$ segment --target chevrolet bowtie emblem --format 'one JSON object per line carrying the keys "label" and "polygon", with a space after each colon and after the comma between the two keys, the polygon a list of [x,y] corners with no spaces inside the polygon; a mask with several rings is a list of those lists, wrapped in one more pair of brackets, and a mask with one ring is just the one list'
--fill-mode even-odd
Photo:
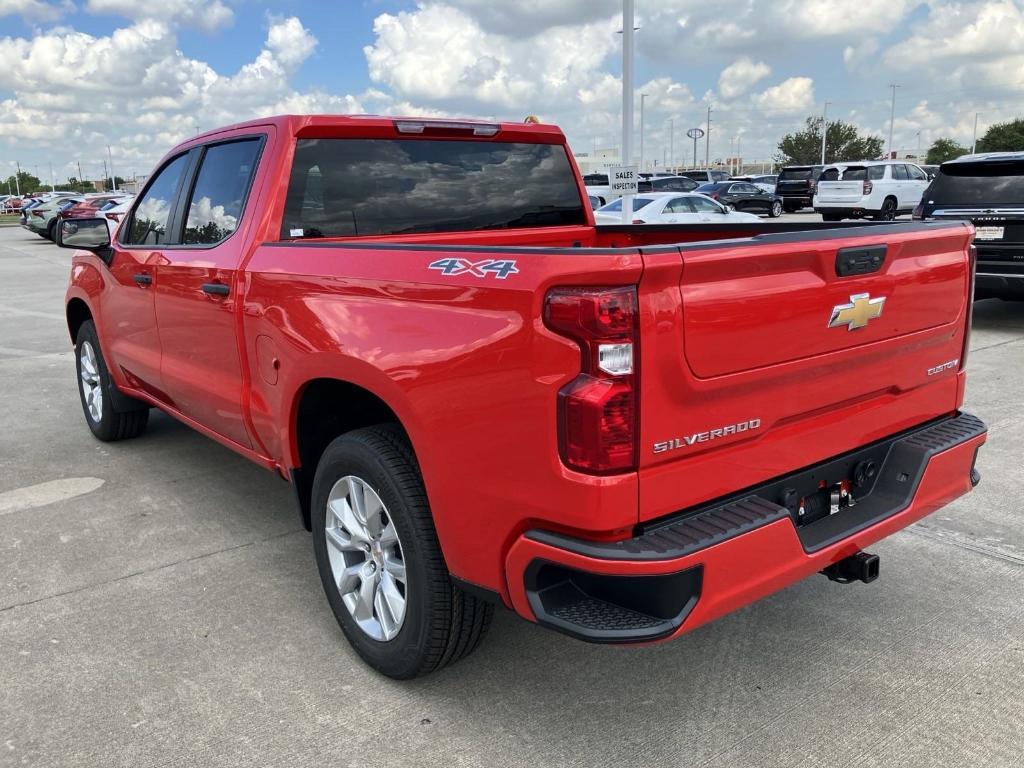
{"label": "chevrolet bowtie emblem", "polygon": [[837,305],[833,308],[828,328],[846,326],[848,331],[866,326],[870,320],[877,318],[881,315],[886,299],[885,297],[873,298],[867,293],[850,295],[850,303]]}

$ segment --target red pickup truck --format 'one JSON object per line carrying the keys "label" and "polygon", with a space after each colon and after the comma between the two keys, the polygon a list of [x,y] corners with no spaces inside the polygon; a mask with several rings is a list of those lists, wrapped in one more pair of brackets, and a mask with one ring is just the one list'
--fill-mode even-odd
{"label": "red pickup truck", "polygon": [[371,666],[398,679],[424,674],[465,656],[478,645],[499,603],[529,620],[586,641],[635,644],[670,639],[818,571],[839,582],[874,580],[879,560],[863,550],[970,490],[980,479],[973,465],[987,428],[962,411],[972,291],[972,225],[965,223],[596,226],[564,135],[555,126],[354,116],[288,116],[258,120],[203,134],[170,151],[153,174],[111,243],[103,219],[67,220],[58,231],[61,245],[76,248],[65,305],[86,421],[101,441],[138,436],[154,406],[291,481],[330,605],[347,639]]}

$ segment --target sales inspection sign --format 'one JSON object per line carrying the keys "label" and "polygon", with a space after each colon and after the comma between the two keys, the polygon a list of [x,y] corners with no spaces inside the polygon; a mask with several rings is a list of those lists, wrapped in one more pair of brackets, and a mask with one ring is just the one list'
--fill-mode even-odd
{"label": "sales inspection sign", "polygon": [[639,175],[637,166],[611,166],[609,169],[609,179],[610,191],[615,194],[624,195],[635,195],[638,191],[638,185]]}

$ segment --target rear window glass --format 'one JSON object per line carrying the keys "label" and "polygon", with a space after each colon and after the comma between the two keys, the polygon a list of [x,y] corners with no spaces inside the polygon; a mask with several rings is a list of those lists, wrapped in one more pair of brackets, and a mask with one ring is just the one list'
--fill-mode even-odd
{"label": "rear window glass", "polygon": [[791,168],[783,169],[780,173],[778,179],[790,181],[797,180],[810,180],[812,177],[813,169],[809,167],[804,168]]}
{"label": "rear window glass", "polygon": [[994,206],[999,205],[1024,205],[1024,162],[990,162],[986,163],[955,163],[943,166],[933,181],[926,195],[927,201],[943,204],[976,205]]}
{"label": "rear window glass", "polygon": [[[603,212],[621,212],[623,202],[621,197],[600,209]],[[654,198],[638,197],[634,197],[632,209],[635,211],[642,207],[654,202]]]}
{"label": "rear window glass", "polygon": [[588,174],[583,177],[585,185],[590,186],[603,186],[609,184],[608,176],[605,174]]}
{"label": "rear window glass", "polygon": [[282,230],[283,238],[381,235],[584,224],[586,214],[564,146],[542,144],[420,139],[299,139],[291,173]]}

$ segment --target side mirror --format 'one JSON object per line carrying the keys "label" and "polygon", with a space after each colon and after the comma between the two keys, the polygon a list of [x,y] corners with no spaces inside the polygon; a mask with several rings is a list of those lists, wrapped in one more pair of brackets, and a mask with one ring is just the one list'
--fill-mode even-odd
{"label": "side mirror", "polygon": [[63,219],[57,229],[57,245],[61,247],[92,251],[105,262],[109,264],[113,253],[111,249],[110,236],[106,220],[102,218],[86,218],[82,219]]}

